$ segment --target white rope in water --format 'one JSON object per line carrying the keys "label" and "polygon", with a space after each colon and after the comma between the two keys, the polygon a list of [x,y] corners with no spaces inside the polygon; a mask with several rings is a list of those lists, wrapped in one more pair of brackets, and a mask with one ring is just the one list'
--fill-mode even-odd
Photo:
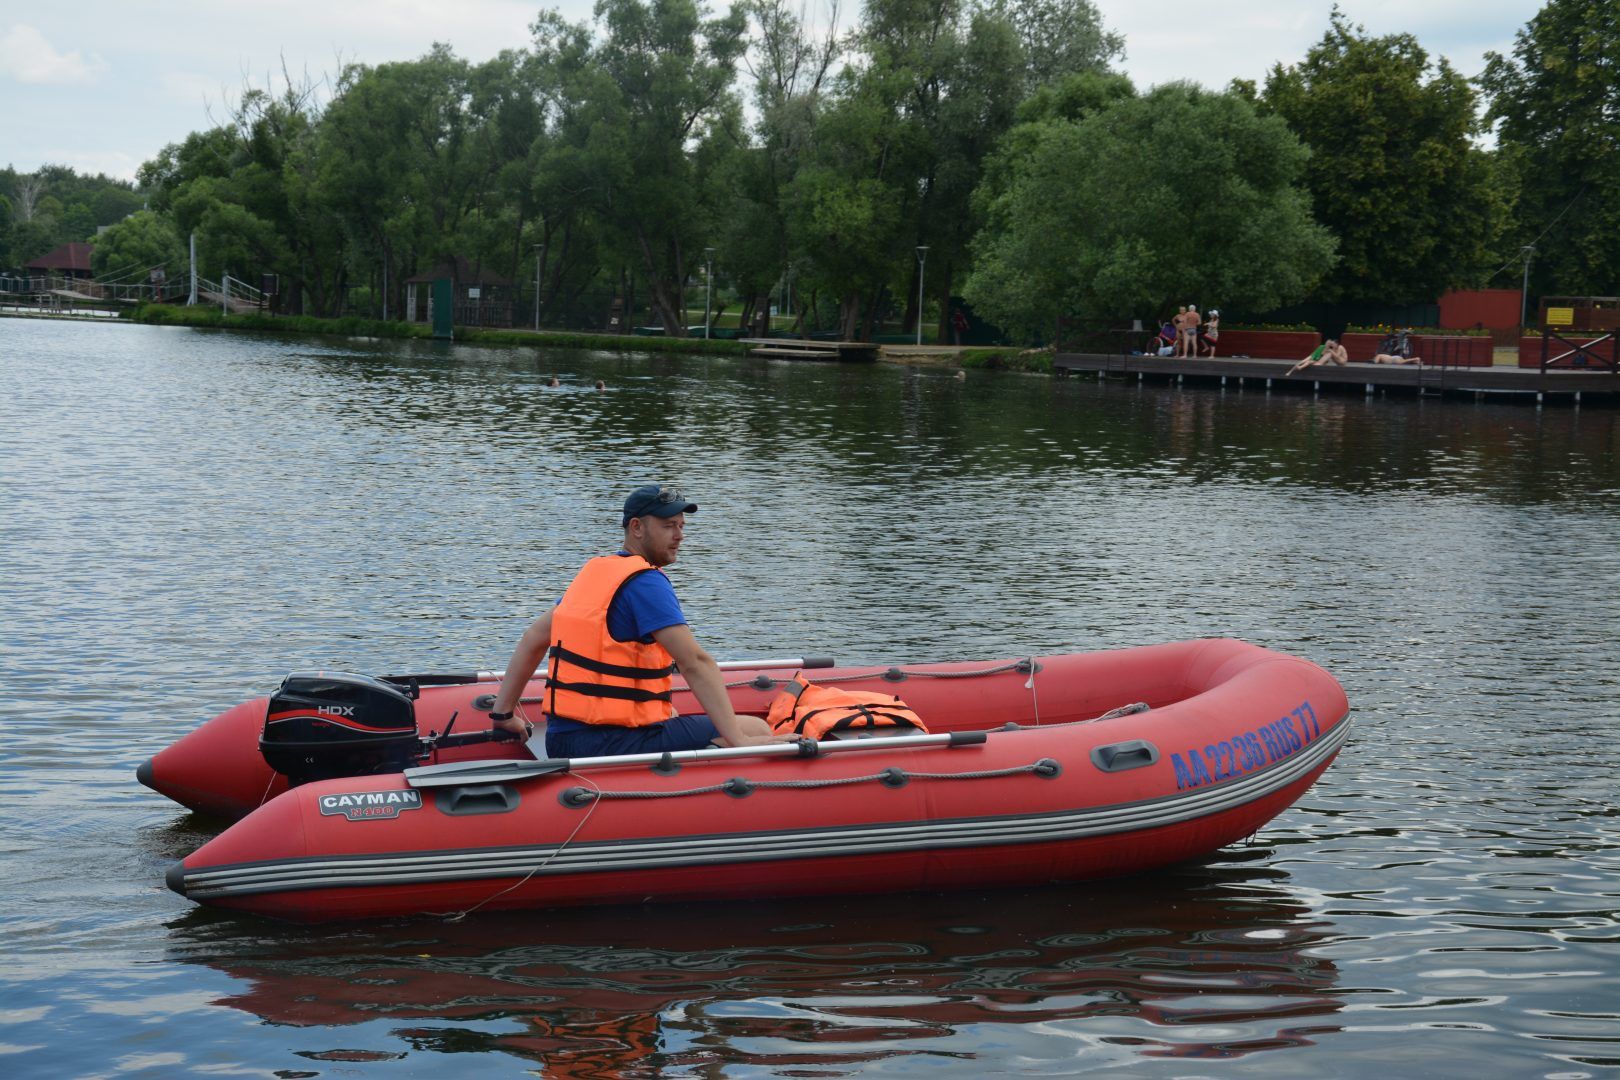
{"label": "white rope in water", "polygon": [[[447,923],[458,923],[484,906],[523,886],[561,854],[578,836],[593,815],[599,802],[593,800],[578,824],[555,850],[515,883],[494,893],[468,908],[452,913],[428,913],[442,916]],[[600,795],[602,790],[587,776],[575,774],[575,778],[587,785]]]}
{"label": "white rope in water", "polygon": [[1034,718],[1034,726],[1040,726],[1041,722],[1039,715],[1038,695],[1036,691],[1035,677],[1039,667],[1037,657],[1032,654],[1029,658],[1030,671],[1024,687],[1030,690],[1031,694]]}

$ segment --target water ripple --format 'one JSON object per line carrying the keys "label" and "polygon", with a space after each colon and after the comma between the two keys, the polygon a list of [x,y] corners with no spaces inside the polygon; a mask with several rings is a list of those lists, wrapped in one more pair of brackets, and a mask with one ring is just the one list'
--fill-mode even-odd
{"label": "water ripple", "polygon": [[[1618,1068],[1613,953],[1620,940],[1620,752],[1613,628],[1620,624],[1620,413],[1169,389],[974,373],[964,383],[930,370],[227,335],[171,329],[2,320],[0,483],[0,794],[16,827],[0,841],[10,875],[0,906],[9,962],[0,975],[0,1059],[9,1076],[178,1073],[548,1075],[1211,1074],[1228,1062],[1259,1075],[1593,1075]],[[133,785],[133,766],[204,719],[302,666],[370,671],[500,666],[521,629],[612,536],[623,489],[647,477],[680,482],[701,504],[675,575],[698,633],[725,656],[826,652],[848,661],[962,659],[1229,634],[1312,657],[1341,677],[1357,711],[1355,737],[1320,783],[1258,837],[1197,865],[1124,882],[1001,893],[487,916],[451,927],[430,920],[293,928],[194,909],[162,888],[162,870],[216,830]]]}

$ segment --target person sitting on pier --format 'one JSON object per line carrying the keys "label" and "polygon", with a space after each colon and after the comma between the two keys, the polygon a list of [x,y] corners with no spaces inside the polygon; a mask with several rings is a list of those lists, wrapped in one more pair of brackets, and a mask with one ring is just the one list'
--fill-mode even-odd
{"label": "person sitting on pier", "polygon": [[1400,329],[1394,331],[1381,341],[1377,352],[1370,362],[1382,364],[1386,363],[1393,364],[1421,363],[1421,358],[1413,356],[1409,329]]}
{"label": "person sitting on pier", "polygon": [[1162,325],[1157,335],[1149,340],[1145,350],[1148,355],[1163,356],[1168,356],[1172,354],[1177,338],[1177,332],[1170,321],[1166,321]]}
{"label": "person sitting on pier", "polygon": [[1325,340],[1305,358],[1296,363],[1286,374],[1290,376],[1308,367],[1322,366],[1327,364],[1342,365],[1349,363],[1347,350],[1334,339],[1329,338]]}
{"label": "person sitting on pier", "polygon": [[1406,357],[1411,354],[1410,329],[1396,329],[1386,336],[1379,344],[1377,352],[1402,357]]}

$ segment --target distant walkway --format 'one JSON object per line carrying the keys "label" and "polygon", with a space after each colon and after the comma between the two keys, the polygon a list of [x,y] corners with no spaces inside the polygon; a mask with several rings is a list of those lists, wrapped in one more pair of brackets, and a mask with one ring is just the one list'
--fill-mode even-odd
{"label": "distant walkway", "polygon": [[11,317],[53,319],[71,319],[94,320],[117,319],[120,313],[116,311],[87,307],[78,307],[64,306],[60,307],[29,305],[0,304],[0,316]]}
{"label": "distant walkway", "polygon": [[1312,368],[1291,377],[1286,374],[1294,361],[1244,358],[1186,358],[1076,353],[1057,353],[1052,363],[1056,374],[1094,374],[1100,379],[1124,379],[1185,382],[1243,389],[1358,392],[1368,395],[1383,393],[1465,398],[1508,397],[1539,402],[1550,396],[1575,403],[1620,404],[1620,376],[1607,371],[1547,371],[1510,367],[1453,367],[1359,363]]}

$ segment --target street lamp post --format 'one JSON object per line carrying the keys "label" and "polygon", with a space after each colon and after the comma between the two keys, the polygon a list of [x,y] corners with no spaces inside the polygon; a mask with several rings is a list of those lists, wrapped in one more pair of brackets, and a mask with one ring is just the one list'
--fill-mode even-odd
{"label": "street lamp post", "polygon": [[919,290],[916,339],[916,344],[921,347],[922,341],[924,284],[924,277],[927,253],[929,249],[928,245],[917,245],[916,250],[919,266]]}
{"label": "street lamp post", "polygon": [[1528,277],[1531,261],[1535,250],[1533,245],[1527,245],[1521,250],[1524,258],[1524,267],[1521,291],[1521,329],[1526,325],[1527,315]]}
{"label": "street lamp post", "polygon": [[715,249],[707,246],[704,250],[705,258],[705,276],[706,288],[705,311],[705,340],[709,339],[711,335],[712,281],[712,262]]}
{"label": "street lamp post", "polygon": [[535,288],[534,315],[534,328],[537,333],[540,328],[541,288],[541,277],[545,243],[531,245],[536,252]]}

